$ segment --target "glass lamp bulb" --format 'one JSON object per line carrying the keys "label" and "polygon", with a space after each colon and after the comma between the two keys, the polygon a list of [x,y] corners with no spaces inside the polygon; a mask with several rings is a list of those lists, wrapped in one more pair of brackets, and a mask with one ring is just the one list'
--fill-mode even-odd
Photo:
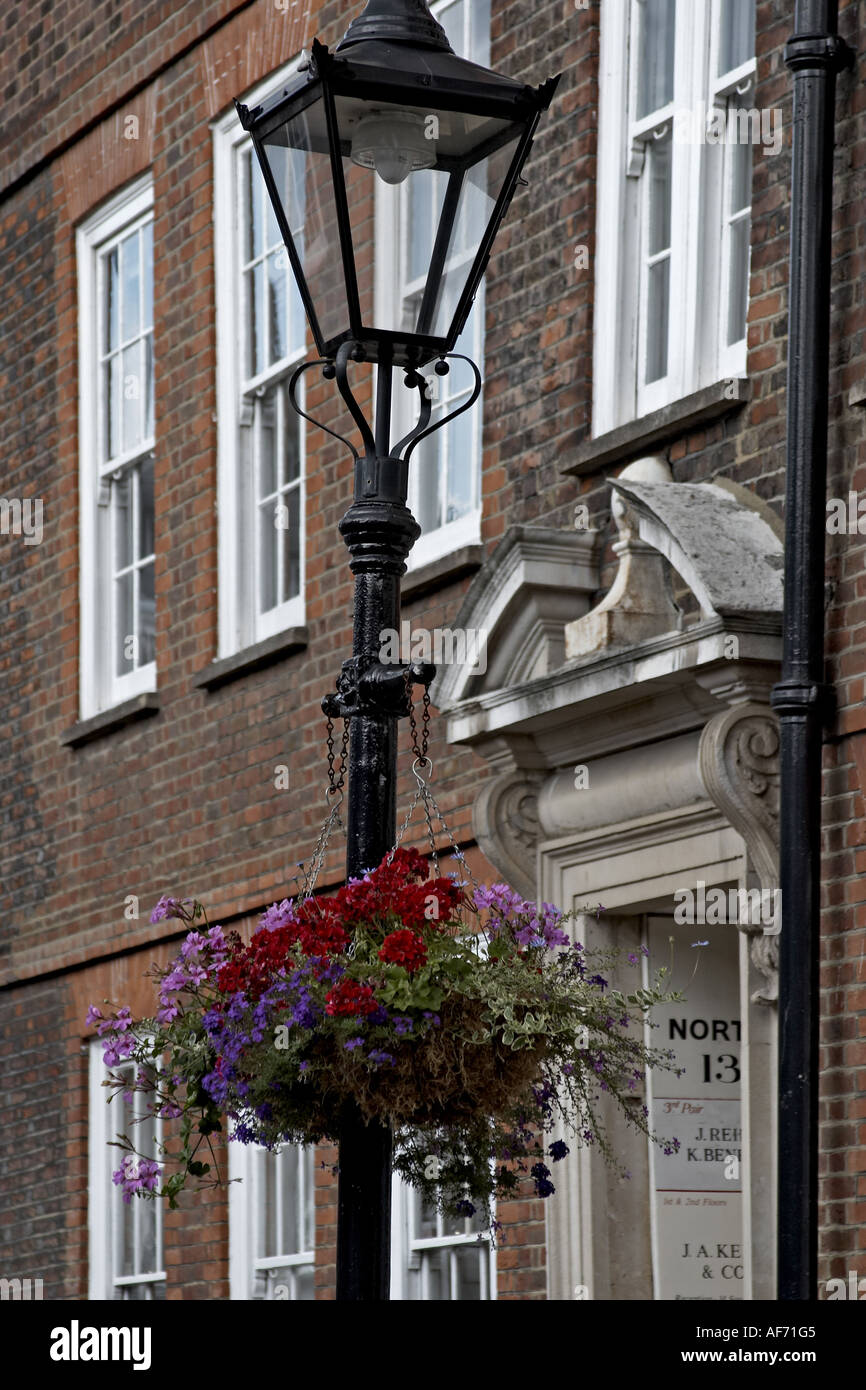
{"label": "glass lamp bulb", "polygon": [[436,140],[427,138],[427,124],[422,115],[412,112],[378,110],[363,118],[356,129],[352,142],[351,153],[352,162],[359,166],[373,169],[387,185],[399,185],[415,170],[433,167],[436,161]]}

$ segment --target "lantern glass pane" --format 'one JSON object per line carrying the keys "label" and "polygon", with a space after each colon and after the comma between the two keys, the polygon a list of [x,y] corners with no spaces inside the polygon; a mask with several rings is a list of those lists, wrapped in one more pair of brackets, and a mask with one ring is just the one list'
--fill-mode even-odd
{"label": "lantern glass pane", "polygon": [[[340,96],[335,103],[344,166],[350,191],[348,200],[363,323],[374,331],[442,338],[446,337],[515,154],[522,129],[499,118],[404,104],[376,103]],[[406,263],[398,271],[408,294],[393,297],[393,309],[373,311],[372,258],[368,261],[362,251],[373,239],[376,198],[384,199],[402,228],[399,240]]]}
{"label": "lantern glass pane", "polygon": [[[336,200],[323,106],[320,101],[293,116],[263,140],[263,149],[301,266],[323,339],[327,342],[349,328],[347,293],[343,267]],[[289,337],[294,336],[299,320],[299,304],[296,299],[287,309]]]}

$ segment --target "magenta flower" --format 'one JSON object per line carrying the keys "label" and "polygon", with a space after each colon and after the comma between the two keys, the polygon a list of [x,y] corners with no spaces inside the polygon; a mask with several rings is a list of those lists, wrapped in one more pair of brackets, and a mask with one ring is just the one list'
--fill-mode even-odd
{"label": "magenta flower", "polygon": [[155,1191],[161,1174],[161,1166],[155,1161],[142,1158],[138,1160],[132,1155],[124,1155],[120,1168],[112,1173],[112,1180],[114,1184],[121,1187],[124,1204],[129,1204],[134,1194],[142,1190]]}

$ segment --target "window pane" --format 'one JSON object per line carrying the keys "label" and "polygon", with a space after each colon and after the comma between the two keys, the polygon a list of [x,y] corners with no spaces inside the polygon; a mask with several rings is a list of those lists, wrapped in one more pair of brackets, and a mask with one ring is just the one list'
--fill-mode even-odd
{"label": "window pane", "polygon": [[133,477],[128,470],[122,477],[111,484],[111,495],[114,514],[115,548],[115,570],[122,570],[129,566],[134,559],[133,512],[132,499]]}
{"label": "window pane", "polygon": [[474,411],[470,410],[446,427],[449,435],[448,444],[449,456],[446,522],[455,521],[472,510],[474,501],[474,450],[476,434],[476,420]]}
{"label": "window pane", "polygon": [[[430,1301],[444,1301],[449,1299],[450,1295],[449,1266],[449,1251],[445,1249],[436,1249],[429,1251],[425,1251],[422,1257],[427,1287],[426,1298]],[[422,1290],[425,1283],[422,1279]]]}
{"label": "window pane", "polygon": [[469,52],[465,53],[455,46],[452,39],[452,45],[461,56],[469,58],[473,61],[487,65],[489,58],[490,13],[490,0],[474,0],[471,9],[470,21],[471,27],[471,47]]}
{"label": "window pane", "polygon": [[260,185],[263,181],[250,149],[244,152],[242,159],[242,177],[244,192],[244,215],[243,220],[246,234],[244,250],[245,261],[249,261],[262,254],[262,190]]}
{"label": "window pane", "polygon": [[144,559],[154,553],[154,464],[152,459],[144,459],[139,467],[139,499],[138,520],[139,524],[138,547],[138,558]]}
{"label": "window pane", "polygon": [[259,1231],[258,1254],[259,1258],[268,1258],[277,1253],[275,1224],[276,1214],[276,1187],[273,1155],[259,1149],[254,1155],[254,1160],[258,1162],[260,1179],[258,1190],[259,1214],[260,1220]]}
{"label": "window pane", "polygon": [[486,1245],[480,1248],[476,1246],[463,1247],[456,1252],[457,1270],[457,1296],[460,1301],[481,1300],[480,1260],[488,1258]]}
{"label": "window pane", "polygon": [[650,267],[647,302],[646,351],[646,384],[664,378],[667,372],[670,271],[670,259],[666,258]]}
{"label": "window pane", "polygon": [[444,29],[451,44],[457,54],[465,57],[465,46],[464,32],[465,16],[465,0],[455,0],[452,4],[448,5],[438,12],[436,17]]}
{"label": "window pane", "polygon": [[153,324],[153,225],[151,220],[141,228],[142,254],[143,291],[143,312],[142,329],[150,328]]}
{"label": "window pane", "polygon": [[106,353],[117,347],[119,327],[119,279],[118,248],[114,247],[104,257],[105,271],[105,316],[103,349]]}
{"label": "window pane", "polygon": [[301,1301],[314,1301],[315,1297],[314,1278],[314,1270],[312,1266],[305,1265],[296,1268],[296,1300]]}
{"label": "window pane", "polygon": [[721,27],[718,71],[720,75],[739,66],[754,56],[755,46],[755,0],[721,0]]}
{"label": "window pane", "polygon": [[275,607],[277,600],[276,592],[277,570],[277,549],[279,532],[275,526],[275,506],[272,501],[260,505],[258,514],[259,602],[260,612],[266,612]]}
{"label": "window pane", "polygon": [[123,240],[120,244],[121,278],[121,341],[125,342],[138,334],[140,325],[140,238],[137,232]]}
{"label": "window pane", "polygon": [[153,336],[150,332],[144,340],[145,365],[144,404],[144,438],[151,438],[154,432],[154,387],[153,364]]}
{"label": "window pane", "polygon": [[407,193],[408,201],[407,278],[411,282],[423,276],[429,264],[432,249],[434,185],[445,184],[428,169],[420,172],[410,181]]}
{"label": "window pane", "polygon": [[105,368],[105,395],[104,456],[107,461],[113,458],[120,452],[120,429],[122,398],[122,365],[121,356],[119,352],[109,360]]}
{"label": "window pane", "polygon": [[153,562],[141,567],[139,571],[139,612],[137,664],[141,666],[155,660],[155,590],[154,586],[155,570]]}
{"label": "window pane", "polygon": [[734,214],[750,206],[751,198],[752,148],[748,143],[731,143],[726,146],[726,153],[731,162],[731,192],[729,213]]}
{"label": "window pane", "polygon": [[669,248],[671,237],[671,143],[670,138],[655,142],[650,146],[649,233],[649,255],[655,255]]}
{"label": "window pane", "polygon": [[[315,1198],[314,1157],[315,1149],[311,1146],[303,1148],[301,1160],[304,1168],[304,1229],[302,1237],[302,1249],[312,1251],[315,1247]],[[312,1277],[312,1268],[309,1273]]]}
{"label": "window pane", "polygon": [[[283,245],[283,240],[273,208],[272,200],[264,187],[265,219],[265,244],[267,250]],[[262,173],[257,169],[256,176],[258,182],[264,185]],[[285,199],[282,204],[285,208]]]}
{"label": "window pane", "polygon": [[270,319],[270,365],[278,361],[288,353],[287,321],[287,288],[286,281],[288,258],[283,249],[270,255],[267,260],[268,284],[268,296]]}
{"label": "window pane", "polygon": [[127,640],[135,635],[134,618],[134,587],[135,571],[131,570],[115,580],[116,617],[115,635],[116,669],[117,676],[125,675],[134,668],[133,651],[133,644]]}
{"label": "window pane", "polygon": [[300,591],[300,493],[297,487],[283,494],[282,502],[284,509],[280,515],[280,523],[288,523],[283,525],[283,567],[282,600],[285,601],[298,595]]}
{"label": "window pane", "polygon": [[748,299],[748,280],[750,219],[745,217],[730,226],[730,259],[727,340],[729,345],[740,341],[745,334]]}
{"label": "window pane", "polygon": [[436,1208],[431,1205],[424,1204],[419,1193],[413,1191],[409,1198],[414,1204],[414,1235],[416,1239],[427,1239],[437,1237],[440,1233],[438,1222],[438,1214]]}
{"label": "window pane", "polygon": [[270,391],[257,402],[259,461],[258,501],[270,497],[276,492],[278,484],[277,471],[276,404],[275,391]]}
{"label": "window pane", "polygon": [[[307,328],[303,302],[286,252],[286,276],[288,288],[289,312],[289,351],[300,352],[305,349]],[[297,233],[296,246],[301,262],[305,257],[305,245],[303,233]]]}
{"label": "window pane", "polygon": [[422,441],[412,456],[411,464],[415,471],[417,520],[424,534],[442,525],[440,502],[440,481],[442,465],[441,454],[443,430]]}
{"label": "window pane", "polygon": [[285,1149],[275,1161],[278,1167],[282,1191],[282,1227],[279,1252],[282,1255],[301,1253],[298,1241],[299,1212],[298,1207],[298,1149],[293,1146]]}
{"label": "window pane", "polygon": [[638,119],[673,101],[676,0],[640,0],[641,23],[640,28],[640,50],[638,76]]}
{"label": "window pane", "polygon": [[297,416],[288,402],[288,388],[284,387],[284,419],[286,423],[286,434],[284,468],[284,480],[289,483],[300,478],[301,428]]}
{"label": "window pane", "polygon": [[122,448],[124,452],[133,448],[141,441],[142,397],[144,383],[143,360],[143,344],[140,340],[122,351],[123,398],[122,403]]}
{"label": "window pane", "polygon": [[248,375],[254,376],[264,369],[264,339],[263,335],[264,319],[264,270],[261,262],[246,274],[247,296],[248,354]]}

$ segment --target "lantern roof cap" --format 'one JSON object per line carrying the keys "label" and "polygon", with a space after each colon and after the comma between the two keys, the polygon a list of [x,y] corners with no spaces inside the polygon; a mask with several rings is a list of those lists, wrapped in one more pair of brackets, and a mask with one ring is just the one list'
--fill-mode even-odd
{"label": "lantern roof cap", "polygon": [[415,46],[436,49],[449,53],[453,51],[444,29],[430,12],[426,0],[368,0],[364,12],[354,19],[335,51],[341,52],[352,46],[370,41],[407,43]]}

